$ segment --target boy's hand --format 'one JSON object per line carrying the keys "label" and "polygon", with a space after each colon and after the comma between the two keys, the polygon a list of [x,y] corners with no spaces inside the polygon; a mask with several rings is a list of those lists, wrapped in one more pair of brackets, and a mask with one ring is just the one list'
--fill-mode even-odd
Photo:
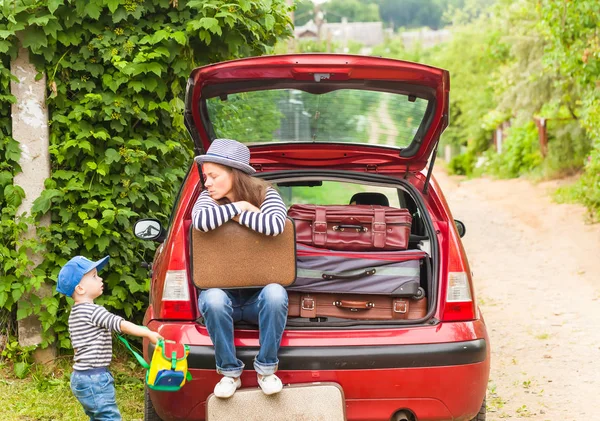
{"label": "boy's hand", "polygon": [[147,335],[148,340],[153,344],[155,344],[157,343],[159,339],[164,339],[158,332],[150,331],[149,331]]}

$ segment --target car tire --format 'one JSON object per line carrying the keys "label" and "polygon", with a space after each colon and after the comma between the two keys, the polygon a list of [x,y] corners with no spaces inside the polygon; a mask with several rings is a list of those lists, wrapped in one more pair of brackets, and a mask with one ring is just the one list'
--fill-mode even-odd
{"label": "car tire", "polygon": [[161,421],[163,420],[159,417],[154,408],[149,394],[148,388],[146,386],[144,396],[144,421]]}
{"label": "car tire", "polygon": [[486,419],[486,398],[484,398],[482,405],[479,412],[476,417],[471,420],[472,421],[485,421]]}

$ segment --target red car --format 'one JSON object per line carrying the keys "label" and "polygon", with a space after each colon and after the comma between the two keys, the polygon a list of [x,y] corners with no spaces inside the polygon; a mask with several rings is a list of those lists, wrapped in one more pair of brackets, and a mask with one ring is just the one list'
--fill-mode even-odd
{"label": "red car", "polygon": [[[270,181],[280,192],[288,207],[294,203],[347,204],[354,193],[367,192],[385,195],[390,205],[409,209],[413,218],[410,247],[427,251],[431,265],[423,270],[423,286],[429,303],[426,317],[416,320],[375,321],[318,319],[312,323],[289,318],[281,343],[278,375],[285,384],[335,382],[344,390],[347,420],[485,420],[485,398],[490,366],[490,347],[486,327],[476,301],[469,265],[460,238],[465,226],[453,218],[442,192],[431,175],[439,139],[449,120],[449,73],[445,70],[414,63],[382,58],[327,54],[305,54],[249,58],[195,68],[188,81],[184,117],[198,155],[205,152],[214,138],[233,138],[249,145],[252,164],[258,176]],[[176,199],[169,226],[163,228],[157,220],[147,219],[136,222],[135,231],[139,238],[161,242],[152,265],[150,303],[143,323],[165,337],[190,345],[188,363],[193,380],[177,392],[146,391],[145,420],[205,420],[205,404],[220,376],[216,373],[213,347],[197,306],[198,292],[191,281],[190,230],[192,207],[201,191],[201,169],[193,162]],[[235,334],[236,354],[249,368],[259,345],[257,326],[238,325]],[[243,387],[257,387],[256,375],[248,368],[242,376]],[[153,348],[144,342],[144,357],[149,361]]]}

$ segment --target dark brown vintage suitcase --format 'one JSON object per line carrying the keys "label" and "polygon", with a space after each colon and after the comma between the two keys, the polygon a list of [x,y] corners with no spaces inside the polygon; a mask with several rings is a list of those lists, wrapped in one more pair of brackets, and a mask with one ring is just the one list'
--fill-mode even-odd
{"label": "dark brown vintage suitcase", "polygon": [[292,285],[296,278],[296,249],[294,223],[288,217],[283,233],[276,236],[268,236],[254,231],[233,221],[228,222],[209,232],[204,232],[191,228],[191,249],[193,282],[200,289],[217,288],[245,288],[262,287],[271,283],[276,283],[286,286]]}
{"label": "dark brown vintage suitcase", "polygon": [[376,205],[331,205],[327,206],[307,205],[292,205],[288,212],[288,216],[295,220],[296,236],[299,243],[336,250],[355,251],[384,250],[403,250],[407,249],[412,221],[412,217],[407,209],[402,209]]}
{"label": "dark brown vintage suitcase", "polygon": [[425,316],[427,312],[427,298],[411,299],[374,295],[352,294],[310,294],[288,291],[288,317],[303,317],[307,318],[324,317],[331,317],[364,320],[410,320],[419,319]]}

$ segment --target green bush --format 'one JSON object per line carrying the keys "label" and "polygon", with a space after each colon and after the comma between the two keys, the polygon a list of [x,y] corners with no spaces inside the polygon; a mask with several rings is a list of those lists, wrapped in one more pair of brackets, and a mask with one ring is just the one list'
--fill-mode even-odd
{"label": "green bush", "polygon": [[548,152],[542,164],[537,172],[541,178],[546,179],[557,178],[574,174],[582,170],[590,153],[591,146],[591,142],[585,131],[577,121],[570,121],[566,124],[560,120],[556,122],[548,120]]}
{"label": "green bush", "polygon": [[461,175],[465,175],[470,176],[473,172],[475,166],[476,160],[476,154],[472,151],[468,150],[468,151],[462,154],[456,156],[452,158],[448,165],[449,172],[452,174]]}
{"label": "green bush", "polygon": [[502,178],[506,178],[517,177],[529,172],[538,166],[543,160],[539,145],[539,137],[537,129],[533,121],[528,121],[520,125],[516,124],[510,127],[502,147],[502,152],[495,155],[490,163],[489,168],[492,174]]}
{"label": "green bush", "polygon": [[[116,312],[140,322],[147,303],[148,271],[140,267],[140,262],[152,260],[156,244],[138,241],[132,234],[132,224],[139,218],[154,216],[167,223],[175,195],[195,152],[183,124],[183,102],[187,78],[194,67],[218,61],[268,53],[277,40],[289,36],[291,27],[285,0],[248,0],[237,2],[218,0],[139,0],[120,2],[112,0],[68,1],[41,0],[36,2],[3,2],[0,17],[0,169],[2,217],[0,228],[1,247],[0,252],[0,307],[12,311],[21,295],[36,290],[43,281],[55,282],[59,269],[70,257],[80,254],[96,259],[110,254],[111,260],[103,275],[107,287],[99,302]],[[22,34],[23,46],[29,50],[31,58],[48,78],[48,103],[50,114],[50,147],[52,174],[32,209],[36,216],[51,213],[51,226],[38,229],[39,244],[23,244],[18,236],[28,228],[23,221],[14,221],[15,209],[22,199],[23,191],[12,183],[19,151],[10,135],[9,62],[17,53],[17,30]],[[56,294],[40,300],[34,295],[18,304],[18,319],[37,313],[45,331],[44,345],[56,341],[62,349],[70,346],[66,329],[69,300]],[[28,270],[27,247],[44,247],[44,261],[32,274]]]}
{"label": "green bush", "polygon": [[559,188],[555,193],[555,199],[561,203],[580,203],[586,206],[589,211],[589,222],[600,222],[600,140],[592,150],[586,161],[585,167],[585,171],[575,184]]}

